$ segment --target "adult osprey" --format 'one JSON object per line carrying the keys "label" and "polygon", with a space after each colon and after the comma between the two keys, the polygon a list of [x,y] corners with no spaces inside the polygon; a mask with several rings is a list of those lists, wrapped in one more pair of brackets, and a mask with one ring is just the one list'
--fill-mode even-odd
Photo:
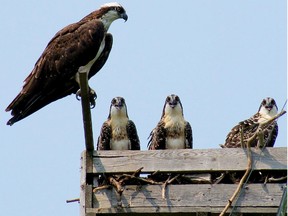
{"label": "adult osprey", "polygon": [[[257,129],[258,129],[259,123],[266,121],[277,115],[278,109],[275,100],[272,98],[268,97],[263,99],[261,103],[257,113],[248,119],[241,122],[239,124],[232,128],[231,132],[227,134],[226,140],[224,145],[221,145],[221,147],[226,148],[233,148],[237,147],[237,148],[241,147],[241,130],[243,130],[243,135],[244,147],[246,140],[253,136]],[[264,139],[264,146],[260,146],[258,135],[255,140],[251,143],[251,147],[273,147],[278,133],[278,126],[276,120],[271,123],[263,129]]]}
{"label": "adult osprey", "polygon": [[[108,57],[112,47],[113,38],[111,34],[107,32],[112,22],[117,19],[122,18],[126,21],[128,17],[123,7],[117,3],[107,3],[97,10],[91,13],[76,23],[71,24],[62,29],[53,37],[36,63],[34,68],[30,74],[26,79],[22,90],[5,110],[10,111],[13,117],[6,124],[11,125],[35,112],[50,103],[73,93],[80,96],[79,85],[79,71],[87,72],[89,79],[97,73],[104,65]],[[95,105],[96,93],[90,87],[90,103],[93,108]]]}
{"label": "adult osprey", "polygon": [[150,139],[148,145],[148,150],[165,149],[179,149],[192,148],[193,146],[192,127],[191,129],[190,123],[185,120],[183,114],[183,108],[180,99],[177,95],[172,94],[172,95],[167,96],[163,109],[161,118],[159,122],[156,127],[152,131],[150,134]]}
{"label": "adult osprey", "polygon": [[111,102],[109,114],[108,119],[103,123],[98,140],[97,146],[97,150],[140,150],[140,143],[137,132],[136,127],[133,121],[129,119],[127,112],[127,107],[124,98],[120,97],[114,97]]}

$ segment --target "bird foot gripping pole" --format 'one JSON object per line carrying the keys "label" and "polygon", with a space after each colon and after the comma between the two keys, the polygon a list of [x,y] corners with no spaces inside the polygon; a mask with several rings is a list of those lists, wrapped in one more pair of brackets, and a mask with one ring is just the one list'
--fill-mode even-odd
{"label": "bird foot gripping pole", "polygon": [[79,72],[80,85],[81,95],[82,110],[83,120],[84,131],[85,141],[86,148],[87,152],[92,153],[94,149],[93,133],[92,126],[91,114],[89,96],[88,76],[89,75],[85,72]]}

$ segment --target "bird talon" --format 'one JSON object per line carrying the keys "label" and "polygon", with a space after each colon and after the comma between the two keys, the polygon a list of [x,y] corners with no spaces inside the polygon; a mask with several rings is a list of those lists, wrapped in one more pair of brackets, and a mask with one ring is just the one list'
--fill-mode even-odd
{"label": "bird talon", "polygon": [[[96,94],[94,90],[90,88],[89,92],[89,96],[90,108],[93,109],[96,105],[97,94]],[[81,90],[79,89],[76,93],[76,98],[79,102],[81,99]]]}
{"label": "bird talon", "polygon": [[76,93],[76,98],[79,102],[81,99],[81,90],[79,89]]}
{"label": "bird talon", "polygon": [[97,95],[94,90],[90,89],[90,97],[89,95],[90,107],[91,109],[95,108],[96,104]]}
{"label": "bird talon", "polygon": [[90,109],[91,109],[95,108],[96,104],[96,102],[95,101],[91,102],[90,100]]}

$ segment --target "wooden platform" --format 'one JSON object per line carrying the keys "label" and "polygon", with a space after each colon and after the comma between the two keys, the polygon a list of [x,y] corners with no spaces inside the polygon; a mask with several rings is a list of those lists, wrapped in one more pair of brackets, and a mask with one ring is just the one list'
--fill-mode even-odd
{"label": "wooden platform", "polygon": [[[113,187],[110,189],[103,189],[93,193],[93,188],[98,186],[97,180],[99,175],[106,174],[115,174],[132,173],[141,167],[143,168],[141,173],[148,174],[158,171],[162,173],[193,174],[198,173],[207,173],[214,174],[226,172],[232,172],[245,171],[247,166],[247,153],[245,149],[222,149],[170,150],[140,151],[94,151],[91,155],[83,151],[81,158],[81,194],[80,198],[81,210],[81,215],[88,216],[117,214],[142,215],[208,215],[218,215],[223,209],[238,185],[236,184],[172,184],[167,186],[165,193],[165,199],[162,197],[162,185],[126,185],[121,197]],[[232,212],[244,213],[247,215],[276,215],[286,183],[257,183],[247,184],[236,201],[232,206],[235,206]],[[287,172],[287,148],[282,147],[280,148],[267,148],[263,151],[259,149],[252,149],[253,163],[253,170],[264,172],[268,171],[279,172]],[[231,212],[232,208],[227,211]]]}

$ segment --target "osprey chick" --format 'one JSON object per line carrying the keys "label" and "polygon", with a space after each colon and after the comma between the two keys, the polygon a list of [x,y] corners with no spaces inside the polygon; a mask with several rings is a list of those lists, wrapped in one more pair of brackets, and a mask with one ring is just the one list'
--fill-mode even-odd
{"label": "osprey chick", "polygon": [[159,122],[155,128],[154,128],[150,134],[150,139],[148,145],[148,150],[167,149],[179,149],[192,148],[193,146],[192,127],[191,129],[190,123],[185,120],[183,114],[183,108],[179,96],[173,94],[168,96],[167,95],[163,109],[161,118]]}
{"label": "osprey chick", "polygon": [[[232,128],[231,132],[229,132],[226,138],[225,144],[220,147],[227,148],[237,148],[241,147],[241,130],[243,130],[243,135],[244,147],[245,145],[245,141],[251,137],[252,137],[258,128],[259,124],[260,123],[268,120],[275,116],[278,112],[278,108],[274,99],[269,97],[263,99],[261,103],[257,113],[248,119],[241,122],[239,124]],[[264,146],[260,146],[258,135],[256,138],[251,144],[251,147],[273,147],[278,133],[278,126],[276,121],[274,121],[264,128],[263,132],[264,136]]]}
{"label": "osprey chick", "polygon": [[120,97],[114,97],[111,102],[109,114],[108,119],[103,123],[98,140],[97,146],[97,150],[140,150],[140,143],[137,132],[136,127],[133,121],[129,119],[127,112],[127,107],[124,98]]}
{"label": "osprey chick", "polygon": [[[89,14],[78,22],[68,25],[57,33],[50,41],[42,54],[36,63],[34,68],[28,77],[25,79],[23,88],[21,91],[5,110],[11,112],[12,117],[6,124],[11,125],[35,112],[50,103],[73,93],[80,95],[79,88],[79,71],[87,73],[89,79],[97,73],[103,66],[107,60],[112,47],[113,38],[111,34],[107,32],[112,22],[117,19],[121,18],[126,21],[128,17],[123,7],[117,3],[109,3],[103,5],[101,8]],[[91,107],[95,106],[96,93],[90,87],[90,99]]]}

